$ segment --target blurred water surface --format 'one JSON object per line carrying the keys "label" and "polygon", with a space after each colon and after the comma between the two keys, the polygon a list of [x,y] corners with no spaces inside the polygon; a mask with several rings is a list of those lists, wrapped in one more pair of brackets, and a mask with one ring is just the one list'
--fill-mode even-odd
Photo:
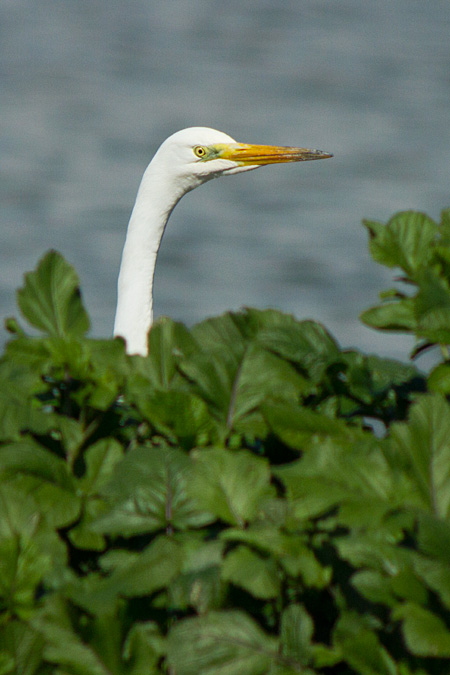
{"label": "blurred water surface", "polygon": [[111,334],[116,296],[116,280],[128,219],[141,175],[161,140],[178,129],[193,125],[213,126],[242,141],[315,147],[334,152],[334,160],[273,167],[213,182],[185,197],[173,214],[163,241],[156,273],[155,313],[192,323],[206,316],[246,305],[277,308],[324,322],[343,344],[392,356],[403,355],[407,338],[380,335],[361,326],[356,316],[376,300],[377,292],[390,283],[391,274],[370,261],[361,217],[384,220],[395,211],[410,208],[426,211],[435,217],[449,204],[450,8],[448,1],[382,0],[372,3],[350,0],[232,0],[222,3],[200,0],[157,1],[145,0],[2,0],[0,7],[0,91],[1,231],[0,304],[2,317],[16,312],[14,292],[23,275],[49,247],[59,249],[78,269],[95,336]]}

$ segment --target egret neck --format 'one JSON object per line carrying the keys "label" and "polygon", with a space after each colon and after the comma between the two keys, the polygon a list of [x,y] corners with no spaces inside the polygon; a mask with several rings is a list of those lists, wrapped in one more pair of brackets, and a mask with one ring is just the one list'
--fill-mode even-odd
{"label": "egret neck", "polygon": [[114,327],[114,335],[123,337],[126,341],[128,353],[144,355],[148,353],[147,337],[153,318],[153,282],[157,256],[166,224],[173,209],[182,196],[195,186],[184,182],[180,177],[161,172],[161,167],[156,168],[157,162],[151,161],[143,176],[129,223],[123,252],[118,281],[118,299]]}

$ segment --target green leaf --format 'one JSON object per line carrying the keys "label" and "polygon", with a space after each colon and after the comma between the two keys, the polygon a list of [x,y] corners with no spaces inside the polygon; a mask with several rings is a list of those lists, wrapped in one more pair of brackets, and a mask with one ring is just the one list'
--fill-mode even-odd
{"label": "green leaf", "polygon": [[[216,320],[211,320],[193,328],[193,332],[202,349],[191,355],[187,360],[180,362],[180,368],[185,376],[194,384],[196,393],[207,402],[212,412],[221,423],[226,433],[232,430],[245,433],[253,429],[254,419],[247,425],[247,417],[251,417],[266,398],[276,398],[296,400],[300,392],[306,394],[312,390],[312,385],[285,360],[263,348],[256,342],[258,336],[253,338],[246,322],[252,323],[250,316],[244,315],[226,315]],[[250,335],[241,335],[237,328],[236,323],[243,332],[247,329]]]}
{"label": "green leaf", "polygon": [[134,372],[147,379],[151,386],[165,389],[172,385],[178,378],[178,364],[181,359],[189,356],[198,346],[188,330],[183,324],[175,322],[166,317],[162,317],[153,325],[149,334],[149,355],[147,359],[132,358],[132,365]]}
{"label": "green leaf", "polygon": [[228,554],[225,559],[222,566],[222,578],[242,588],[255,597],[263,599],[267,599],[276,598],[280,592],[280,584],[281,578],[274,560],[269,558],[265,559],[244,546],[240,546]]}
{"label": "green leaf", "polygon": [[427,604],[429,598],[426,587],[423,583],[409,566],[404,565],[403,568],[398,569],[396,574],[391,579],[391,586],[393,591],[397,597],[407,601],[415,602],[419,604]]}
{"label": "green leaf", "polygon": [[339,347],[334,339],[321,324],[313,321],[299,321],[292,316],[275,310],[261,310],[247,307],[245,310],[232,315],[233,321],[246,340],[253,341],[268,350],[278,355],[283,359],[299,365],[305,373],[316,382],[321,377],[329,362],[334,360],[339,354]]}
{"label": "green leaf", "polygon": [[45,638],[45,654],[46,660],[61,668],[52,672],[67,675],[121,675],[125,673],[132,675],[157,675],[160,671],[157,665],[163,653],[164,641],[155,622],[135,622],[123,642],[126,627],[120,613],[111,612],[92,617],[77,614],[74,607],[63,601],[61,597],[53,596],[44,604],[43,609],[32,622]]}
{"label": "green leaf", "polygon": [[[301,577],[304,585],[308,587],[323,588],[330,584],[331,568],[322,566],[315,557],[313,550],[307,546],[307,538],[298,531],[291,534],[285,533],[271,526],[267,521],[262,519],[244,530],[233,528],[227,528],[220,536],[225,541],[237,541],[245,543],[275,557],[287,574],[293,577]],[[300,525],[297,520],[296,527]]]}
{"label": "green leaf", "polygon": [[[339,553],[340,558],[350,563],[355,570],[363,570],[360,574],[364,575],[365,570],[371,570],[381,575],[386,589],[390,589],[395,594],[398,589],[400,596],[405,596],[404,579],[411,582],[412,590],[421,601],[426,601],[427,595],[425,588],[413,573],[411,565],[411,557],[410,552],[396,544],[404,538],[404,531],[391,531],[385,519],[378,528],[371,528],[366,515],[366,522],[369,527],[357,529],[347,536],[334,538],[334,543]],[[382,580],[378,580],[378,588],[375,588],[374,578],[371,578],[372,591],[380,593]],[[368,589],[368,580],[363,577],[362,582],[362,589]],[[403,577],[401,584],[396,584],[399,576]],[[356,583],[357,588],[359,572],[355,575]]]}
{"label": "green leaf", "polygon": [[204,401],[191,393],[182,391],[161,391],[149,392],[141,387],[139,381],[137,386],[129,390],[129,402],[135,402],[144,419],[150,422],[157,432],[166,438],[170,442],[177,444],[186,449],[190,449],[196,446],[201,446],[217,439],[217,427]]}
{"label": "green leaf", "polygon": [[403,619],[402,630],[406,644],[411,653],[417,656],[444,657],[450,657],[450,632],[442,620],[428,610],[412,603],[408,603],[394,611],[394,619]]}
{"label": "green leaf", "polygon": [[271,666],[277,659],[277,648],[276,641],[263,632],[255,621],[242,612],[232,611],[228,612],[211,612],[205,617],[184,620],[175,625],[169,633],[168,644],[168,661],[170,666],[179,675],[237,675],[262,675],[268,672]]}
{"label": "green leaf", "polygon": [[[123,342],[116,340],[84,340],[83,345],[87,351],[86,373],[82,375],[82,379],[89,381],[88,390],[89,388],[88,405],[98,410],[106,411],[113,405],[118,395],[123,389],[123,382],[129,371],[129,360],[126,356]],[[76,371],[72,365],[71,370],[72,377],[77,377]]]}
{"label": "green leaf", "polygon": [[391,429],[391,435],[394,451],[407,460],[409,465],[409,472],[415,486],[415,492],[420,499],[423,507],[443,518],[447,518],[450,514],[450,406],[443,397],[435,394],[420,397],[416,403],[411,407],[408,424],[404,423],[394,424]]}
{"label": "green leaf", "polygon": [[[448,281],[450,281],[450,247],[447,243],[447,245],[438,245],[434,247],[434,257],[438,264],[433,268],[440,273],[439,275]],[[443,239],[443,234],[441,228],[441,242]]]}
{"label": "green leaf", "polygon": [[425,556],[417,555],[414,559],[414,569],[417,575],[436,593],[440,596],[441,600],[446,607],[450,610],[450,568],[448,564],[448,559],[444,562],[440,560],[426,558]]}
{"label": "green leaf", "polygon": [[72,418],[62,415],[56,416],[55,414],[55,424],[54,437],[60,439],[61,443],[68,465],[72,467],[85,440],[84,431],[85,433],[84,425]]}
{"label": "green leaf", "polygon": [[438,518],[433,514],[425,512],[420,512],[417,517],[418,535],[417,535],[419,550],[424,553],[444,562],[448,562],[450,555],[450,523]]}
{"label": "green leaf", "polygon": [[356,433],[344,421],[330,417],[297,405],[287,404],[274,404],[266,403],[262,410],[271,430],[288,446],[297,450],[304,450],[311,440],[325,437],[351,439]]}
{"label": "green leaf", "polygon": [[6,331],[10,334],[20,336],[24,336],[25,334],[23,330],[15,317],[7,317],[4,321],[4,326]]}
{"label": "green leaf", "polygon": [[36,377],[39,373],[46,374],[52,369],[52,357],[50,345],[51,338],[46,338],[30,337],[24,335],[11,340],[6,344],[5,355],[8,360],[18,365],[35,371]]}
{"label": "green leaf", "polygon": [[270,483],[270,474],[267,461],[256,457],[246,451],[234,452],[222,449],[209,449],[196,452],[194,470],[189,483],[188,492],[200,508],[231,524],[241,527],[256,516],[260,507],[264,500],[273,496],[274,491]]}
{"label": "green leaf", "polygon": [[369,570],[362,570],[354,574],[351,580],[352,585],[356,588],[361,595],[372,602],[382,604],[388,606],[394,606],[396,603],[389,581],[384,575],[377,571]]}
{"label": "green leaf", "polygon": [[415,308],[413,299],[400,299],[394,302],[388,302],[364,311],[360,316],[361,321],[370,327],[381,330],[405,332],[416,332],[417,322],[414,310]]}
{"label": "green leaf", "polygon": [[265,328],[257,336],[258,343],[289,361],[293,362],[301,366],[315,382],[322,377],[327,365],[336,359],[340,352],[339,347],[334,339],[321,324],[311,321],[298,321],[287,315],[281,315],[283,322],[279,321],[279,325]]}
{"label": "green leaf", "polygon": [[27,493],[19,488],[16,484],[1,484],[0,489],[0,540],[13,540],[19,543],[31,541],[38,546],[39,550],[47,554],[59,564],[66,562],[66,553],[65,548],[58,535],[49,525],[52,520],[52,513],[48,520],[39,511],[35,496]]}
{"label": "green leaf", "polygon": [[48,599],[43,609],[33,620],[33,625],[36,629],[45,639],[44,655],[46,660],[63,668],[63,673],[71,673],[78,675],[111,675],[111,671],[107,667],[101,657],[91,645],[85,643],[72,624],[72,618],[64,602],[57,595]]}
{"label": "green leaf", "polygon": [[100,516],[104,514],[107,508],[103,500],[90,497],[85,501],[80,518],[76,525],[69,530],[68,537],[70,541],[76,548],[94,551],[103,551],[106,547],[106,540],[104,536],[93,531],[92,527],[92,523],[98,520]]}
{"label": "green leaf", "polygon": [[0,651],[0,675],[8,675],[15,672],[14,658],[9,653],[5,651]]}
{"label": "green leaf", "polygon": [[[173,540],[167,537],[161,536],[153,540],[151,544],[136,554],[126,551],[122,551],[123,555],[114,555],[106,554],[104,568],[110,572],[107,577],[92,573],[69,584],[64,590],[65,595],[78,606],[99,617],[108,615],[116,612],[121,603],[123,598],[137,598],[151,595],[157,591],[168,587],[173,580],[180,573],[183,562],[183,554],[182,547]],[[100,557],[100,564],[103,568],[103,561]]]}
{"label": "green leaf", "polygon": [[192,463],[189,457],[179,449],[167,448],[140,447],[129,452],[122,461],[115,463],[113,476],[109,483],[101,490],[101,494],[108,499],[111,505],[111,511],[98,519],[92,526],[92,530],[104,534],[115,534],[127,537],[143,533],[167,529],[186,529],[199,527],[211,521],[211,515],[197,507],[194,496],[189,496],[188,486],[192,469]]}
{"label": "green leaf", "polygon": [[51,568],[51,561],[50,556],[41,551],[32,541],[24,539],[21,541],[16,538],[0,539],[0,605],[1,609],[21,618],[28,618],[33,609],[35,596],[38,586]]}
{"label": "green leaf", "polygon": [[170,607],[184,610],[193,607],[199,615],[219,607],[224,596],[224,586],[220,578],[220,569],[224,544],[218,540],[203,542],[200,536],[194,536],[191,531],[186,537],[180,538],[183,550],[183,564],[181,572],[170,584]]}
{"label": "green leaf", "polygon": [[180,369],[185,377],[194,384],[194,392],[206,402],[209,408],[216,418],[225,426],[227,425],[228,415],[232,401],[233,387],[238,385],[235,381],[239,374],[239,360],[233,352],[220,352],[212,355],[205,352],[199,352],[193,355],[187,360],[180,363]]}
{"label": "green leaf", "polygon": [[31,492],[39,507],[53,525],[60,527],[68,524],[77,517],[80,507],[80,498],[76,493],[75,482],[67,464],[61,459],[30,440],[6,445],[0,448],[0,475],[3,479],[18,485]]}
{"label": "green leaf", "polygon": [[[203,352],[213,354],[220,352],[224,354],[228,352],[237,362],[242,356],[250,336],[243,334],[244,332],[239,320],[242,315],[229,312],[221,316],[208,319],[197,324],[191,329],[191,333],[201,348]],[[245,312],[243,315],[245,323],[247,318]]]}
{"label": "green leaf", "polygon": [[114,371],[114,375],[126,375],[129,371],[129,361],[126,354],[123,342],[119,340],[103,339],[88,339],[87,344],[89,351],[90,359],[95,368],[101,371],[110,370]]}
{"label": "green leaf", "polygon": [[24,432],[31,431],[38,433],[47,433],[51,427],[53,422],[52,416],[37,407],[36,394],[42,391],[44,387],[39,374],[19,364],[6,360],[0,364],[0,441],[19,439]]}
{"label": "green leaf", "polygon": [[450,363],[443,363],[435,367],[431,372],[428,378],[428,388],[434,392],[446,396],[450,395]]}
{"label": "green leaf", "polygon": [[0,608],[18,617],[28,618],[33,611],[37,588],[55,564],[65,562],[64,548],[56,533],[48,528],[48,524],[43,519],[32,496],[25,493],[10,485],[0,485]]}
{"label": "green leaf", "polygon": [[78,487],[82,490],[85,495],[97,495],[101,490],[112,478],[116,465],[123,459],[124,455],[122,446],[114,438],[105,438],[89,446],[83,456],[86,468],[85,474],[79,482]]}
{"label": "green leaf", "polygon": [[158,667],[158,662],[165,652],[164,639],[161,634],[156,623],[152,621],[142,623],[134,623],[127,636],[123,651],[123,656],[130,668],[130,675],[156,675],[161,672]]}
{"label": "green leaf", "polygon": [[[246,307],[237,312],[229,313],[229,315],[245,341],[252,341],[256,338],[258,338],[267,331],[287,328],[298,321],[294,317],[274,309],[260,309]],[[232,340],[236,336],[232,336]]]}
{"label": "green leaf", "polygon": [[0,652],[1,656],[0,665],[0,671],[1,675],[5,675],[10,673],[14,675],[33,675],[37,673],[42,661],[43,640],[41,636],[33,630],[27,624],[17,621],[10,621],[0,628]]}
{"label": "green leaf", "polygon": [[438,231],[438,225],[425,214],[412,211],[405,211],[394,215],[385,226],[378,222],[362,221],[370,233],[370,251],[374,259],[378,262],[389,267],[400,267],[408,274],[412,274],[418,269],[428,263],[432,254],[432,245],[436,242]]}
{"label": "green leaf", "polygon": [[287,496],[293,505],[293,511],[298,518],[308,518],[327,513],[335,507],[339,507],[339,521],[344,524],[354,526],[376,527],[381,519],[402,500],[404,485],[398,480],[380,451],[379,445],[372,442],[340,442],[329,440],[320,442],[304,455],[301,460],[273,469],[273,473],[283,482],[287,489]]}
{"label": "green leaf", "polygon": [[419,291],[415,300],[415,313],[417,321],[416,333],[430,342],[445,344],[450,343],[450,287],[447,282],[430,269],[426,269],[416,276],[416,280],[419,287]]}
{"label": "green leaf", "polygon": [[414,366],[389,359],[381,358],[373,355],[365,356],[355,352],[347,352],[341,356],[343,361],[349,367],[341,376],[341,381],[346,383],[352,396],[356,397],[363,402],[372,406],[375,398],[377,404],[381,398],[391,405],[398,405],[399,387],[403,385],[409,385],[414,382],[420,387],[425,388],[422,375]]}
{"label": "green leaf", "polygon": [[339,620],[334,631],[334,643],[341,651],[343,658],[354,670],[362,675],[397,675],[397,668],[392,658],[380,643],[375,633],[366,626],[363,618],[354,613],[344,613]]}
{"label": "green leaf", "polygon": [[440,222],[441,239],[442,243],[447,246],[450,245],[450,208],[446,208],[441,213],[441,224]]}
{"label": "green leaf", "polygon": [[251,345],[246,352],[234,382],[229,405],[227,419],[229,426],[238,426],[238,422],[249,413],[259,407],[264,400],[272,398],[297,401],[300,393],[306,395],[312,391],[312,386],[305,378],[298,374],[291,365],[274,355],[262,349],[257,345]]}
{"label": "green leaf", "polygon": [[89,327],[89,320],[81,301],[78,277],[73,269],[57,251],[50,251],[40,262],[36,271],[26,274],[24,287],[18,291],[18,303],[24,317],[35,327],[52,336],[65,337],[79,337],[85,334]]}
{"label": "green leaf", "polygon": [[294,660],[303,665],[307,665],[310,662],[312,654],[312,647],[311,642],[314,630],[314,624],[310,616],[302,605],[290,605],[284,610],[281,620],[281,654],[290,661]]}
{"label": "green leaf", "polygon": [[114,571],[105,582],[105,586],[125,597],[135,597],[152,594],[155,590],[167,586],[180,570],[182,563],[182,550],[173,540],[163,537],[158,537],[147,548],[143,550],[135,561],[131,561],[129,565],[121,567]]}

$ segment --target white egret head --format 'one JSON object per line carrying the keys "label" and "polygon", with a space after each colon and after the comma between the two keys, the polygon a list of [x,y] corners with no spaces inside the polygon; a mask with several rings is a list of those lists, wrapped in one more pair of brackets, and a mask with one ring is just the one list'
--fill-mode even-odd
{"label": "white egret head", "polygon": [[229,175],[251,170],[267,164],[306,161],[331,157],[332,155],[323,151],[304,148],[247,144],[237,142],[225,133],[207,127],[193,127],[184,129],[173,134],[164,141],[156,153],[154,160],[160,170],[164,168],[168,175],[176,176],[186,182],[186,189],[191,189],[204,182],[221,175]]}

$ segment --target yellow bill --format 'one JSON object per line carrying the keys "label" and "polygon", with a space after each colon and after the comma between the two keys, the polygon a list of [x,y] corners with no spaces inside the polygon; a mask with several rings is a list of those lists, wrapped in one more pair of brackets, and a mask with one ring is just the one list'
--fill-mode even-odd
{"label": "yellow bill", "polygon": [[219,150],[218,156],[222,159],[230,160],[241,163],[243,165],[262,165],[280,163],[306,161],[328,158],[334,157],[332,154],[320,150],[285,146],[256,145],[252,144],[230,143],[215,147]]}

